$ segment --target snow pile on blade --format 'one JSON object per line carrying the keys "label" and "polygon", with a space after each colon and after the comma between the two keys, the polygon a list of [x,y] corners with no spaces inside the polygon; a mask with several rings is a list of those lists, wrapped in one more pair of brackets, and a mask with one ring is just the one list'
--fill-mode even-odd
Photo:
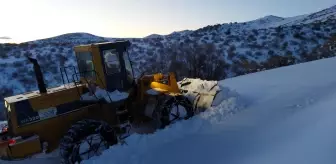
{"label": "snow pile on blade", "polygon": [[[153,134],[147,135],[135,134],[131,136],[126,139],[126,145],[117,145],[113,146],[109,149],[103,152],[101,156],[92,158],[83,162],[87,164],[100,163],[136,164],[145,163],[146,159],[142,158],[147,154],[151,152],[155,148],[165,144],[170,143],[182,138],[186,138],[202,132],[208,131],[213,125],[218,123],[222,121],[227,117],[231,115],[244,108],[244,102],[239,95],[235,92],[229,89],[219,85],[216,81],[211,82],[207,82],[199,79],[188,79],[193,82],[188,87],[189,92],[194,91],[198,91],[198,92],[206,90],[214,84],[216,84],[216,89],[221,92],[222,92],[218,98],[219,99],[225,99],[219,103],[215,106],[208,109],[208,110],[197,115],[188,120],[178,122],[164,129],[158,131]],[[186,85],[184,88],[187,89]]]}
{"label": "snow pile on blade", "polygon": [[178,82],[178,84],[181,90],[182,89],[187,90],[191,92],[194,91],[201,92],[218,91],[220,90],[220,88],[218,84],[218,81],[212,81],[202,80],[198,78],[199,79],[185,78],[182,81]]}
{"label": "snow pile on blade", "polygon": [[197,109],[201,112],[202,112],[208,108],[217,106],[222,102],[227,99],[231,97],[238,97],[238,94],[235,92],[230,90],[230,89],[220,85],[218,85],[218,81],[209,81],[198,79],[196,79],[186,78],[179,82],[178,81],[178,85],[180,89],[181,89],[185,96],[187,96],[190,101],[193,102],[195,108],[200,108],[202,109]]}

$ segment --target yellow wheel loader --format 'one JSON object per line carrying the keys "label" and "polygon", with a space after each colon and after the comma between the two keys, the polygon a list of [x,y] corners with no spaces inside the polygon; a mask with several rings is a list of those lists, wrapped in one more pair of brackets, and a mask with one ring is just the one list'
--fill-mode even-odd
{"label": "yellow wheel loader", "polygon": [[[49,153],[55,150],[59,149],[62,164],[70,164],[82,161],[96,155],[110,146],[118,143],[122,143],[125,138],[133,133],[151,133],[176,121],[191,118],[195,113],[195,105],[185,96],[181,92],[174,73],[162,74],[161,73],[149,75],[142,74],[138,79],[134,78],[132,66],[127,49],[131,46],[129,41],[110,42],[76,46],[74,49],[78,65],[78,71],[73,67],[61,68],[61,74],[63,81],[63,85],[53,88],[46,88],[38,61],[30,57],[27,57],[34,66],[37,83],[39,90],[4,98],[8,125],[1,134],[0,145],[0,158],[8,160],[23,159],[42,152]],[[215,95],[208,96],[205,101],[212,101]],[[69,69],[73,69],[75,73],[69,74]]]}

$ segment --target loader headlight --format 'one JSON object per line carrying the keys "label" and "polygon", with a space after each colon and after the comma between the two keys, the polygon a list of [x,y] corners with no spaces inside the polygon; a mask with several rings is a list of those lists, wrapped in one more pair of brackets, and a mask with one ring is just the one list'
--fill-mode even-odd
{"label": "loader headlight", "polygon": [[5,107],[9,113],[11,111],[10,106],[10,105],[6,100],[5,103]]}
{"label": "loader headlight", "polygon": [[5,102],[5,108],[9,107],[8,106],[8,104],[6,100]]}

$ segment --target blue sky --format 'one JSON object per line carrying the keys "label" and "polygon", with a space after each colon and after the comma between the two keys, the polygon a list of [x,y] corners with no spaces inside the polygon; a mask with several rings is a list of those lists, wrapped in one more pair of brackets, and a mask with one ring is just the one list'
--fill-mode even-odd
{"label": "blue sky", "polygon": [[55,36],[66,33],[77,32],[86,32],[101,36],[110,37],[143,37],[154,33],[161,34],[168,34],[174,31],[178,31],[187,29],[194,30],[208,25],[220,23],[250,21],[268,15],[273,15],[287,17],[310,13],[321,10],[336,4],[335,0],[0,0],[0,13],[1,17],[0,32],[0,37],[5,36],[11,37],[13,42],[17,42],[26,41]]}

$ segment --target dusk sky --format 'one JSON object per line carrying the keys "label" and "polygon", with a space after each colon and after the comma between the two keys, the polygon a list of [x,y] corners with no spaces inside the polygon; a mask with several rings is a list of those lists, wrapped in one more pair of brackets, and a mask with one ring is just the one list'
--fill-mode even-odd
{"label": "dusk sky", "polygon": [[209,25],[221,23],[249,21],[268,15],[274,15],[284,17],[294,16],[318,11],[336,4],[335,0],[0,0],[0,13],[1,17],[0,32],[0,38],[6,37],[10,37],[12,42],[19,42],[51,37],[65,33],[80,32],[85,32],[100,36],[109,37],[143,37],[154,33],[159,34],[168,34],[174,31],[179,31],[188,29],[193,30]]}

